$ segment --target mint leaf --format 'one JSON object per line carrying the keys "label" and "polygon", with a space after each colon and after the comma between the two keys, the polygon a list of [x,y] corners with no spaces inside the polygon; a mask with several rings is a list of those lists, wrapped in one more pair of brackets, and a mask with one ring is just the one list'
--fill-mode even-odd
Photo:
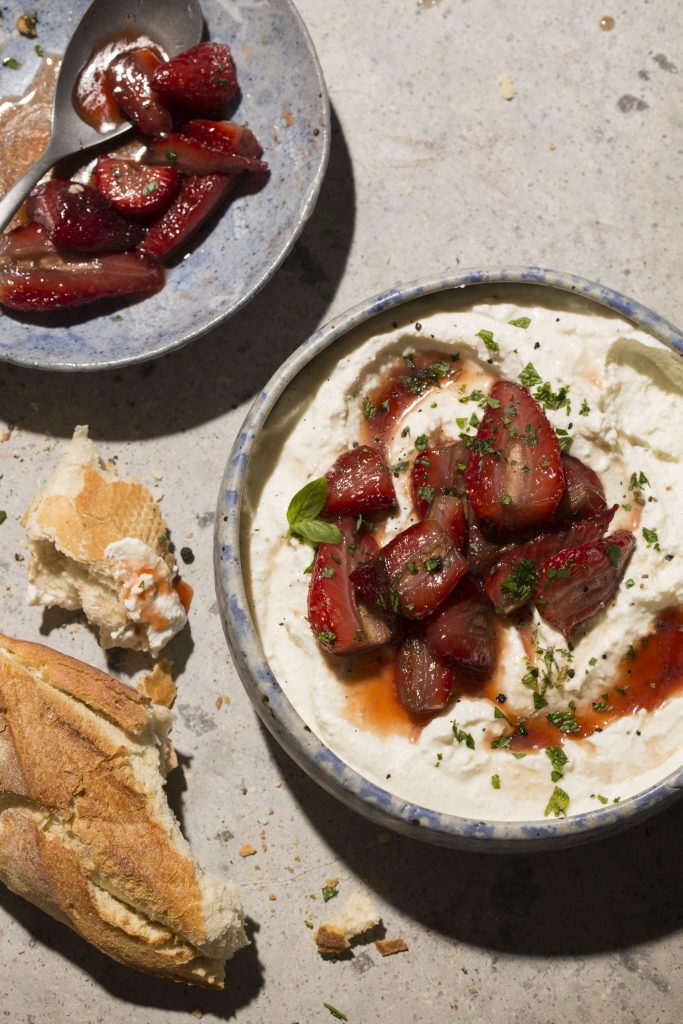
{"label": "mint leaf", "polygon": [[524,386],[529,388],[542,382],[542,379],[531,362],[527,363],[527,364],[519,375],[519,380]]}
{"label": "mint leaf", "polygon": [[307,541],[314,544],[326,543],[331,544],[338,544],[342,542],[343,536],[340,530],[335,524],[316,519],[304,519],[299,521],[294,525],[290,527],[290,532],[298,534],[302,538]]}
{"label": "mint leaf", "polygon": [[324,506],[327,496],[327,481],[325,477],[320,477],[309,482],[296,493],[290,502],[287,511],[287,519],[291,528],[300,519],[315,519]]}
{"label": "mint leaf", "polygon": [[451,723],[454,737],[459,744],[464,742],[467,748],[471,749],[475,749],[475,742],[471,734],[459,728],[456,721],[454,719]]}
{"label": "mint leaf", "polygon": [[555,817],[566,816],[566,811],[569,804],[569,797],[567,793],[556,785],[543,814],[547,817],[552,813]]}
{"label": "mint leaf", "polygon": [[495,352],[495,353],[499,352],[499,345],[494,339],[493,332],[486,329],[481,329],[476,336],[480,338],[484,343],[488,351]]}
{"label": "mint leaf", "polygon": [[335,1008],[332,1004],[323,1001],[323,1006],[327,1009],[332,1016],[339,1020],[348,1021],[348,1017],[341,1011]]}
{"label": "mint leaf", "polygon": [[507,322],[512,326],[514,326],[522,329],[526,329],[530,326],[531,322],[531,318],[523,316]]}

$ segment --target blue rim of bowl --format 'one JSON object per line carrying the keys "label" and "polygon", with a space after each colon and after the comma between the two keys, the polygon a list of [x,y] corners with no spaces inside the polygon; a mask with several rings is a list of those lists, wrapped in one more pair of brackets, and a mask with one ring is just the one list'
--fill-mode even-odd
{"label": "blue rim of bowl", "polygon": [[683,766],[659,782],[617,804],[611,804],[571,817],[536,821],[484,821],[443,813],[405,801],[362,776],[337,756],[310,730],[283,692],[264,655],[246,595],[240,560],[240,529],[242,494],[249,460],[260,430],[281,394],[302,369],[321,352],[358,325],[387,310],[431,294],[483,284],[535,284],[574,293],[608,307],[683,356],[683,332],[644,305],[612,289],[568,273],[533,266],[462,270],[449,275],[404,284],[379,294],[335,317],[304,342],[275,373],[254,401],[236,439],[226,465],[218,499],[214,552],[216,590],[224,629],[238,674],[263,723],[297,764],[326,790],[375,823],[406,835],[449,847],[494,852],[515,852],[571,846],[624,829],[658,811],[683,794]]}
{"label": "blue rim of bowl", "polygon": [[93,372],[116,369],[156,359],[165,354],[179,350],[208,332],[233,316],[249,302],[273,277],[289,254],[314,210],[329,162],[331,143],[330,105],[327,88],[319,58],[310,34],[302,16],[292,0],[281,0],[290,10],[309,51],[318,86],[324,116],[320,125],[320,154],[317,168],[302,199],[295,226],[282,245],[276,257],[260,276],[234,303],[197,329],[192,329],[179,337],[170,345],[160,344],[155,348],[135,355],[86,364],[63,362],[47,364],[38,359],[22,359],[20,353],[9,355],[3,353],[0,362],[48,372]]}

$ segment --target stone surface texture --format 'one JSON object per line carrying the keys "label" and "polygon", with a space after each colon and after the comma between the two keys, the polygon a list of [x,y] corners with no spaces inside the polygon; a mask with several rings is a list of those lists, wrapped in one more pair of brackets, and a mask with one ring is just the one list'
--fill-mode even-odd
{"label": "stone surface texture", "polygon": [[[242,884],[253,944],[229,965],[225,993],[209,994],[138,975],[101,956],[60,925],[5,890],[0,893],[0,1018],[23,1024],[168,1024],[198,1018],[242,1024],[311,1024],[330,1021],[329,1003],[357,1024],[466,1021],[470,1024],[675,1024],[683,1014],[681,843],[683,804],[620,836],[570,852],[509,857],[459,854],[384,834],[325,794],[291,763],[260,726],[229,660],[214,595],[211,552],[214,509],[224,461],[253,395],[291,351],[331,315],[392,284],[458,267],[536,263],[594,278],[632,295],[679,324],[683,321],[682,257],[683,183],[683,8],[647,0],[528,3],[524,0],[300,0],[299,7],[319,52],[333,104],[332,158],[315,213],[281,271],[248,307],[214,333],[165,358],[116,373],[57,375],[0,367],[0,413],[11,431],[0,442],[0,505],[8,514],[0,529],[2,631],[48,643],[130,679],[149,665],[143,657],[120,652],[105,656],[79,616],[25,607],[26,548],[19,520],[39,482],[47,478],[75,424],[86,423],[105,454],[158,492],[178,550],[188,546],[195,557],[183,570],[196,592],[189,629],[167,649],[179,678],[175,740],[182,761],[168,788],[199,858]],[[320,891],[328,878],[339,879],[339,902],[356,889],[379,901],[386,938],[404,938],[409,951],[383,959],[372,942],[359,944],[334,964],[318,957],[310,930],[333,913]],[[246,843],[257,853],[239,856]]]}

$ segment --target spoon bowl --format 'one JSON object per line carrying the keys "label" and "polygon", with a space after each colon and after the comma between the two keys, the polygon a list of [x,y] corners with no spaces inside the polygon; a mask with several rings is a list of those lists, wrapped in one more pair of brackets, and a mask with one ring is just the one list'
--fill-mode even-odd
{"label": "spoon bowl", "polygon": [[78,76],[103,41],[114,38],[119,34],[145,34],[155,41],[170,57],[200,42],[203,30],[203,16],[198,0],[187,0],[169,4],[168,0],[120,0],[116,4],[109,0],[94,0],[77,26],[65,50],[56,84],[50,138],[44,152],[0,201],[0,231],[4,230],[31,189],[54,164],[70,155],[105,143],[126,133],[132,127],[127,120],[107,132],[101,132],[83,120],[74,106],[73,97]]}

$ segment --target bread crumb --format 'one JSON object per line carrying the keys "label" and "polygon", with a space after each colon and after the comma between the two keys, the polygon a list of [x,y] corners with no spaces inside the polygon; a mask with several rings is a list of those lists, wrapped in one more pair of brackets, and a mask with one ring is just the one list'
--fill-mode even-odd
{"label": "bread crumb", "polygon": [[382,957],[393,955],[402,952],[408,951],[409,947],[401,937],[396,939],[383,939],[375,941],[375,945]]}
{"label": "bread crumb", "polygon": [[196,1009],[192,1011],[192,1016],[193,1016],[197,1019],[201,1019],[203,1016],[203,1010],[199,1008],[196,1008]]}
{"label": "bread crumb", "polygon": [[217,696],[215,702],[215,706],[217,710],[220,710],[223,704],[223,697],[221,696]]}
{"label": "bread crumb", "polygon": [[269,893],[268,898],[271,901],[276,901],[277,899],[277,895],[274,893]]}
{"label": "bread crumb", "polygon": [[154,470],[152,473],[153,478],[157,481],[161,481],[163,478],[163,473],[159,470]]}
{"label": "bread crumb", "polygon": [[170,708],[175,699],[177,691],[176,685],[172,677],[173,662],[168,659],[162,659],[155,666],[153,670],[145,675],[138,685],[138,689],[152,700],[155,704]]}
{"label": "bread crumb", "polygon": [[324,883],[325,887],[333,888],[337,888],[339,883],[339,878],[327,878]]}
{"label": "bread crumb", "polygon": [[319,953],[323,955],[337,954],[350,949],[350,943],[342,930],[330,924],[322,924],[314,933],[313,937]]}
{"label": "bread crumb", "polygon": [[499,88],[501,96],[507,101],[511,101],[517,94],[517,88],[509,73],[503,73],[499,79]]}
{"label": "bread crumb", "polygon": [[257,852],[256,848],[252,845],[248,843],[244,843],[240,848],[238,852],[240,856],[244,858],[255,855]]}
{"label": "bread crumb", "polygon": [[281,788],[284,784],[283,780],[277,780],[274,785],[275,785],[275,788]]}
{"label": "bread crumb", "polygon": [[551,152],[556,150],[558,148],[557,147],[555,143],[549,143],[549,145],[548,147]]}

